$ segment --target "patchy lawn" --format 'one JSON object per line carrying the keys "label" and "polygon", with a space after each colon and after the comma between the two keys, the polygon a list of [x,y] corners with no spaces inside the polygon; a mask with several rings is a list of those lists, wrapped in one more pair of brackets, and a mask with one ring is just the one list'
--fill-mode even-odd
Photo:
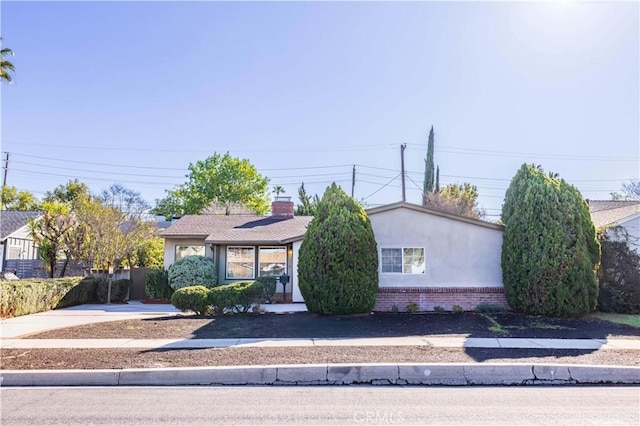
{"label": "patchy lawn", "polygon": [[633,327],[640,328],[640,314],[626,314],[612,313],[597,312],[588,316],[595,318],[615,323],[620,324],[628,325]]}

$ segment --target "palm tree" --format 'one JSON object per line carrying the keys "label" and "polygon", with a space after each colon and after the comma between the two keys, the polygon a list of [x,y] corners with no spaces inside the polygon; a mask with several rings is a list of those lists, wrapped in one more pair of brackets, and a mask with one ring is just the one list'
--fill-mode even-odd
{"label": "palm tree", "polygon": [[276,198],[278,198],[280,194],[285,193],[285,189],[281,186],[279,185],[274,186],[274,187],[272,192],[276,194]]}
{"label": "palm tree", "polygon": [[[12,81],[12,74],[15,70],[14,65],[9,61],[4,58],[8,56],[13,56],[13,51],[8,48],[2,48],[0,51],[0,81],[5,81],[9,83]],[[2,38],[0,38],[0,43],[2,42]]]}

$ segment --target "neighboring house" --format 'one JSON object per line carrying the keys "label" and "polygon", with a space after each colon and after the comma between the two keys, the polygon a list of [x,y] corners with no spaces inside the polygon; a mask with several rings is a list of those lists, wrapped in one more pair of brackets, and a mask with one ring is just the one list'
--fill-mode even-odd
{"label": "neighboring house", "polygon": [[509,308],[503,289],[501,261],[503,226],[472,218],[436,211],[414,204],[400,202],[367,210],[377,242],[379,254],[379,291],[375,311],[390,311],[395,306],[401,311],[406,310],[408,304],[415,303],[420,311],[432,310],[437,306],[450,310],[456,304],[466,310],[473,310],[478,304],[487,304]]}
{"label": "neighboring house", "polygon": [[[238,281],[253,280],[260,276],[275,276],[288,275],[291,279],[285,287],[288,300],[303,302],[297,283],[297,267],[298,251],[307,227],[313,217],[293,217],[293,203],[286,197],[281,197],[272,203],[272,216],[246,215],[186,215],[159,234],[165,239],[164,265],[166,269],[178,259],[190,255],[202,255],[213,259],[217,267],[219,283],[230,283]],[[276,294],[282,294],[282,284],[278,284]]]}
{"label": "neighboring house", "polygon": [[43,213],[36,211],[0,211],[0,272],[15,272],[18,277],[23,278],[30,278],[35,275],[34,269],[40,265],[38,249],[35,244],[29,233],[28,223],[29,219],[35,219],[41,217]]}
{"label": "neighboring house", "polygon": [[[636,201],[592,200],[588,200],[589,207],[594,224],[596,228],[614,228],[618,226],[622,228],[629,236],[629,242],[631,247],[640,255],[640,201]],[[616,233],[609,229],[609,236],[616,239]]]}
{"label": "neighboring house", "polygon": [[[407,203],[397,203],[367,210],[376,239],[379,253],[379,281],[380,287],[375,310],[390,311],[394,305],[403,312],[411,302],[423,311],[439,306],[449,310],[456,304],[469,311],[482,303],[508,307],[503,291],[501,265],[502,226],[479,220],[435,211]],[[294,302],[305,302],[299,290],[297,275],[298,252],[311,217],[294,217],[292,201],[275,201],[272,205],[273,215],[269,217],[248,215],[215,216],[211,215],[185,216],[160,234],[165,238],[165,268],[185,255],[198,254],[213,258],[218,268],[219,282],[225,283],[241,280],[251,280],[258,276],[287,274],[292,278],[286,289],[288,297]],[[283,292],[280,284],[277,291]]]}

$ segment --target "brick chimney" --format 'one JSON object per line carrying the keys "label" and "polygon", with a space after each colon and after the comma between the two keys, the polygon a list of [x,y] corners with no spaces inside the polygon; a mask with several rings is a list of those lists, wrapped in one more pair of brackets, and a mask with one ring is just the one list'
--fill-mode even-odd
{"label": "brick chimney", "polygon": [[289,219],[294,217],[294,204],[291,200],[291,197],[276,197],[272,204],[272,217],[278,219]]}

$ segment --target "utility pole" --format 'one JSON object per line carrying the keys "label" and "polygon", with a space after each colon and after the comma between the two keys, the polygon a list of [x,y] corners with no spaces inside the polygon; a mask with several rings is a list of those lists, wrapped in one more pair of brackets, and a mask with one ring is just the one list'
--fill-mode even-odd
{"label": "utility pole", "polygon": [[355,181],[356,175],[356,168],[354,163],[353,167],[352,176],[352,182],[351,197],[354,198]]}
{"label": "utility pole", "polygon": [[6,186],[7,182],[7,177],[9,161],[9,152],[5,152],[5,165],[4,169],[3,186]]}
{"label": "utility pole", "polygon": [[406,143],[400,146],[401,148],[401,165],[402,185],[402,201],[406,203],[406,194],[405,177],[404,156],[404,152],[406,148]]}

